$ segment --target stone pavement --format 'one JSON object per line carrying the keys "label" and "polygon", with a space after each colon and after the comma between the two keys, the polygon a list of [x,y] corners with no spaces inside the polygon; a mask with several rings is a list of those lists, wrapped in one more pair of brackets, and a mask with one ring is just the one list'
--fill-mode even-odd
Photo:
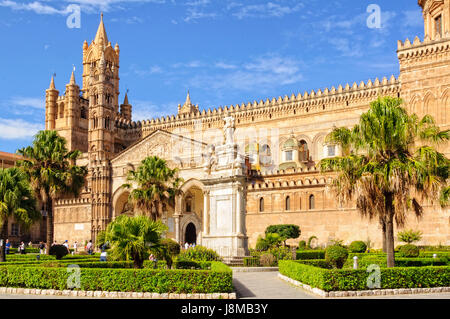
{"label": "stone pavement", "polygon": [[278,278],[278,274],[277,270],[272,272],[233,272],[233,282],[237,295],[237,299],[322,299],[450,299],[450,293],[417,294],[411,295],[371,296],[363,297],[351,297],[325,298],[314,295],[304,290]]}
{"label": "stone pavement", "polygon": [[277,270],[272,272],[233,272],[233,282],[237,295],[238,299],[244,298],[247,299],[309,299],[320,298],[285,282],[278,278],[278,274]]}

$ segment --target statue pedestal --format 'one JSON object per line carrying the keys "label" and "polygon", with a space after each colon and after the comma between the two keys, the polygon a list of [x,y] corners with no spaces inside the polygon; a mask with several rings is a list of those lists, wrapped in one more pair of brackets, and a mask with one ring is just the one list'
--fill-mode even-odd
{"label": "statue pedestal", "polygon": [[230,260],[248,255],[248,238],[246,235],[245,218],[246,202],[246,187],[245,164],[243,159],[238,153],[238,148],[237,144],[227,144],[215,147],[215,153],[217,160],[216,166],[207,174],[206,179],[202,181],[209,193],[209,233],[203,235],[202,240],[203,245],[216,251],[226,260]]}

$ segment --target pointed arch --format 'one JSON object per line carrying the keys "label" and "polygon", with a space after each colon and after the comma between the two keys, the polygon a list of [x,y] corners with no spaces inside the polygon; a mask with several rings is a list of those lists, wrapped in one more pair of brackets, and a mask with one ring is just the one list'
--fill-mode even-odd
{"label": "pointed arch", "polygon": [[450,120],[450,116],[449,112],[450,108],[450,88],[447,88],[443,93],[440,100],[441,101],[438,106],[438,114],[436,118],[437,125],[438,124],[444,124],[449,122]]}
{"label": "pointed arch", "polygon": [[434,117],[432,118],[436,118],[437,108],[437,101],[433,93],[432,92],[428,92],[425,96],[423,106],[423,113],[420,114],[421,118],[422,117],[426,115],[430,115]]}
{"label": "pointed arch", "polygon": [[418,115],[419,115],[421,104],[422,99],[421,99],[420,95],[417,94],[413,96],[410,101],[406,106],[406,108],[409,114],[413,114],[414,113]]}

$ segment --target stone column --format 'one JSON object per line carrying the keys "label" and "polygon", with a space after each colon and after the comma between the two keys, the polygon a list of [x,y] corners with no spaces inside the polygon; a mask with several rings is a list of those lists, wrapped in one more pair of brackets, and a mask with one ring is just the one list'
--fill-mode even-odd
{"label": "stone column", "polygon": [[209,208],[209,199],[210,201],[209,195],[210,191],[208,190],[204,190],[206,191],[203,191],[204,202],[203,217],[203,233],[204,235],[208,235],[209,233],[209,213],[210,215]]}
{"label": "stone column", "polygon": [[178,194],[180,195],[176,195],[175,200],[175,212],[174,216],[175,222],[175,231],[176,241],[181,244],[180,239],[180,217],[182,213],[182,195]]}

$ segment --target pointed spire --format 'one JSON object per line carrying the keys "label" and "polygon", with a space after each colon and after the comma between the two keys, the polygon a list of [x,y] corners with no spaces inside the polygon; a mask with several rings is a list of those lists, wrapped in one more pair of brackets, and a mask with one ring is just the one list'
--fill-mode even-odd
{"label": "pointed spire", "polygon": [[128,89],[125,95],[125,96],[124,100],[123,105],[129,105],[128,97],[127,93],[128,93]]}
{"label": "pointed spire", "polygon": [[96,36],[94,42],[99,45],[102,40],[104,45],[105,45],[109,43],[105,28],[103,20],[103,13],[101,13],[101,19],[97,32]]}
{"label": "pointed spire", "polygon": [[74,72],[76,70],[73,70],[71,76],[69,84],[72,85],[76,85],[75,77]]}
{"label": "pointed spire", "polygon": [[54,90],[55,89],[54,76],[55,75],[52,75],[51,80],[51,82],[49,88],[50,90]]}
{"label": "pointed spire", "polygon": [[187,95],[185,105],[192,105],[190,97],[190,94],[189,89]]}

